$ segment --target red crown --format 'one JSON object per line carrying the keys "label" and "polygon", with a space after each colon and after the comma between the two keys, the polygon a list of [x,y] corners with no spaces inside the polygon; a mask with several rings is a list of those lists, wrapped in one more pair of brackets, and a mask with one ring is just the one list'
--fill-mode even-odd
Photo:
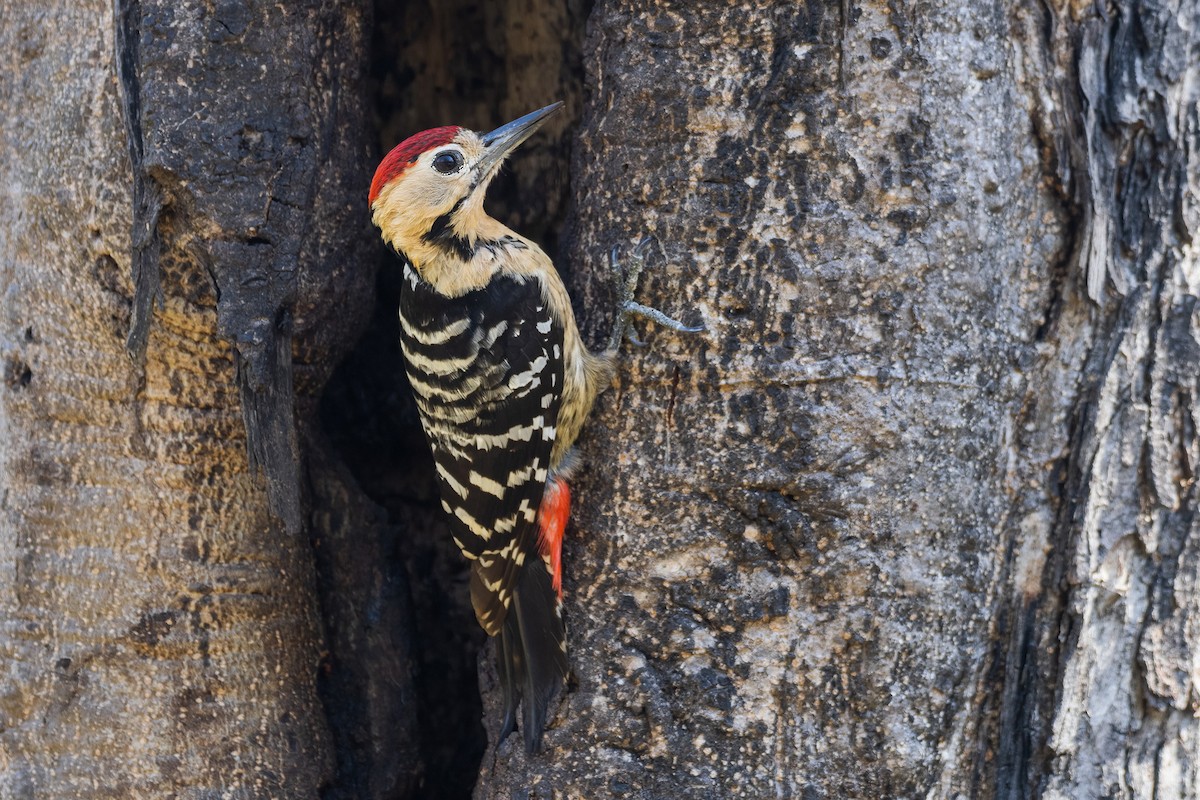
{"label": "red crown", "polygon": [[460,129],[458,126],[446,126],[426,130],[416,134],[403,141],[391,150],[381,162],[375,173],[369,192],[369,205],[373,205],[383,187],[400,175],[423,153],[430,149],[447,144],[452,141]]}

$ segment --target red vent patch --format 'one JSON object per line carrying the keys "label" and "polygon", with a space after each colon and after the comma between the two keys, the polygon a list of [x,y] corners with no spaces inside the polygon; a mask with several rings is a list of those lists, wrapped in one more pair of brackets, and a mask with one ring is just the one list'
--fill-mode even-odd
{"label": "red vent patch", "polygon": [[548,560],[552,578],[552,585],[561,603],[562,597],[562,547],[565,529],[569,517],[570,499],[570,491],[566,482],[560,478],[553,478],[546,485],[538,514],[539,530],[538,544],[540,554]]}

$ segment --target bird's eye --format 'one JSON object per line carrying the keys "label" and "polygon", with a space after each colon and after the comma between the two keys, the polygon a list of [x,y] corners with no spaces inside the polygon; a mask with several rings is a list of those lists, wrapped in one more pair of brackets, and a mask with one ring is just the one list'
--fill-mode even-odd
{"label": "bird's eye", "polygon": [[435,155],[432,164],[433,168],[440,173],[447,175],[458,171],[461,167],[463,163],[463,158],[461,154],[455,151],[445,151]]}

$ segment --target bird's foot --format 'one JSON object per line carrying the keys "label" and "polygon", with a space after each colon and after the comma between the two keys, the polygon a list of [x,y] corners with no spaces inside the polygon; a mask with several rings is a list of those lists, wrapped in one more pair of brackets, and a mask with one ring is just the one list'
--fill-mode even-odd
{"label": "bird's foot", "polygon": [[633,300],[641,274],[645,265],[645,256],[653,239],[645,236],[633,250],[628,268],[622,271],[619,261],[619,247],[614,245],[609,255],[610,269],[621,279],[616,318],[609,342],[609,350],[614,351],[619,347],[623,339],[627,339],[636,346],[644,348],[645,342],[638,340],[631,331],[629,323],[634,316],[647,319],[671,330],[683,333],[696,333],[704,330],[703,326],[688,326],[656,309],[637,302]]}

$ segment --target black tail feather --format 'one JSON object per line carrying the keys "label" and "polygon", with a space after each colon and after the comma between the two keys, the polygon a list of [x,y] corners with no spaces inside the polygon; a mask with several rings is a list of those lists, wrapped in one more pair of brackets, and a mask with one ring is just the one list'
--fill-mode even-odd
{"label": "black tail feather", "polygon": [[521,686],[523,682],[524,667],[519,645],[519,632],[516,625],[515,614],[509,613],[498,640],[497,666],[502,690],[503,710],[503,719],[499,739],[502,743],[516,728],[516,714],[521,695]]}
{"label": "black tail feather", "polygon": [[565,647],[565,633],[556,594],[552,587],[550,574],[536,561],[522,569],[515,588],[513,599],[499,637],[498,666],[503,694],[504,714],[499,741],[503,741],[514,729],[518,702],[522,703],[522,727],[527,753],[539,752],[549,706],[564,682],[568,669]]}

